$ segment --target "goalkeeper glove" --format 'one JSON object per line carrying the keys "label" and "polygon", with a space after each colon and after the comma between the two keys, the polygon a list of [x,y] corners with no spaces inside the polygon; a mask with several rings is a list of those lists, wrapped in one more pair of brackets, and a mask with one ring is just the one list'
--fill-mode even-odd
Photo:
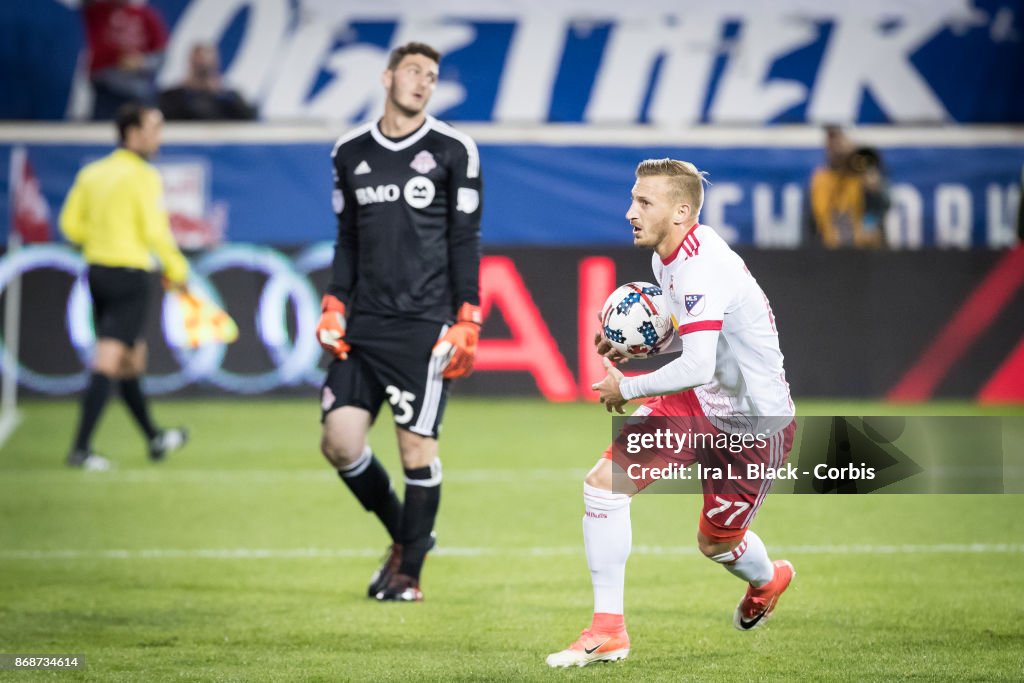
{"label": "goalkeeper glove", "polygon": [[340,360],[345,360],[351,347],[344,339],[346,328],[346,322],[345,318],[346,310],[345,304],[333,295],[325,294],[322,299],[322,314],[316,330],[319,344],[327,351]]}
{"label": "goalkeeper glove", "polygon": [[433,348],[432,356],[445,358],[443,376],[446,379],[455,379],[467,376],[472,373],[482,320],[480,307],[464,302],[459,310],[455,323],[446,332],[442,338]]}

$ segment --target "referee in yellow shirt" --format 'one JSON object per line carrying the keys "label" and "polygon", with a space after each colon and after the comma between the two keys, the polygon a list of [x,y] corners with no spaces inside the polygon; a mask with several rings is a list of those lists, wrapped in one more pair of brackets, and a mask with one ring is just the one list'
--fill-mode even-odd
{"label": "referee in yellow shirt", "polygon": [[170,287],[184,287],[188,274],[188,264],[171,235],[159,172],[148,161],[160,148],[163,118],[159,109],[127,104],[116,117],[120,146],[109,155],[84,167],[77,176],[60,215],[60,228],[68,240],[81,248],[88,267],[88,281],[92,299],[96,341],[89,384],[81,398],[81,415],[73,447],[66,460],[69,466],[97,470],[109,469],[109,460],[91,451],[91,440],[114,382],[119,382],[122,397],[148,441],[149,458],[156,463],[187,441],[185,428],[159,429],[154,424],[139,380],[146,368],[147,347],[142,335],[154,271],[153,254],[158,258],[166,281]]}

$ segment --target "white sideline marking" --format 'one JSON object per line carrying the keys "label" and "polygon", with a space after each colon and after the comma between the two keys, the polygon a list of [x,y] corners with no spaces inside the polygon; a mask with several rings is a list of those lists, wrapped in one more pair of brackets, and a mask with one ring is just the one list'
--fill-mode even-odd
{"label": "white sideline marking", "polygon": [[0,447],[1,449],[8,439],[13,433],[22,420],[22,415],[16,408],[8,412],[4,413],[0,419]]}
{"label": "white sideline marking", "polygon": [[[72,470],[48,470],[3,472],[2,482],[20,482],[56,479],[66,481],[68,477],[79,477],[80,481],[87,483],[156,483],[160,484],[175,483],[266,483],[332,481],[337,480],[337,474],[327,466],[322,468],[269,470],[221,469],[177,469],[156,467],[145,469],[110,470],[103,472],[80,472]],[[560,469],[484,469],[448,470],[444,471],[444,481],[450,483],[521,483],[525,481],[559,481],[582,480],[588,470],[580,468],[564,468]]]}
{"label": "white sideline marking", "polygon": [[[380,548],[342,549],[308,548],[260,549],[246,548],[195,549],[124,549],[93,550],[79,549],[25,550],[0,550],[0,560],[112,559],[117,560],[150,559],[290,559],[325,558],[332,559],[377,558],[382,554]],[[887,545],[865,544],[772,546],[774,555],[881,555],[904,554],[1024,554],[1024,544],[977,544],[921,544]],[[583,554],[583,545],[511,548],[479,547],[441,547],[431,552],[433,556],[450,557],[571,556]],[[677,546],[634,546],[632,555],[659,555],[686,556],[699,554],[696,548]]]}

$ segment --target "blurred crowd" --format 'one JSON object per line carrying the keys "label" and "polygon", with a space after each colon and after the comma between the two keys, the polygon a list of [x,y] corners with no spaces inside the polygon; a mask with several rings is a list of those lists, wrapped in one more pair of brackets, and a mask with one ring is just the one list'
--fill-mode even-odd
{"label": "blurred crowd", "polygon": [[[257,108],[224,82],[217,46],[209,43],[196,43],[190,49],[187,74],[182,81],[161,91],[156,82],[168,41],[167,25],[159,13],[144,0],[83,0],[82,13],[85,29],[89,79],[93,92],[93,120],[110,120],[124,103],[137,103],[159,107],[167,120],[255,120],[259,114]],[[804,243],[829,248],[881,249],[886,247],[885,219],[891,203],[885,164],[879,149],[856,144],[840,126],[825,126],[824,163],[813,171],[809,184],[805,214]],[[1024,201],[1017,220],[1019,237],[1024,241]]]}
{"label": "blurred crowd", "polygon": [[249,120],[257,118],[257,110],[238,93],[223,82],[217,50],[214,45],[202,43],[193,46],[190,53],[188,74],[182,82],[164,91],[158,90],[156,77],[162,64],[168,38],[166,24],[158,12],[142,0],[84,0],[82,12],[85,30],[89,77],[93,92],[92,118],[96,120],[111,120],[122,105],[130,103],[159,106],[168,120]]}

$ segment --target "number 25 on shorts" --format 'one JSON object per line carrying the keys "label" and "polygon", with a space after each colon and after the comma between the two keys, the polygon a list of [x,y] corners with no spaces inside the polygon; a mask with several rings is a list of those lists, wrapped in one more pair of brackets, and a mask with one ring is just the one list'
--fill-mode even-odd
{"label": "number 25 on shorts", "polygon": [[409,422],[413,415],[412,403],[416,400],[416,396],[410,392],[401,390],[393,385],[388,385],[385,390],[388,396],[389,403],[393,406],[394,414],[394,421],[396,424],[403,425]]}

